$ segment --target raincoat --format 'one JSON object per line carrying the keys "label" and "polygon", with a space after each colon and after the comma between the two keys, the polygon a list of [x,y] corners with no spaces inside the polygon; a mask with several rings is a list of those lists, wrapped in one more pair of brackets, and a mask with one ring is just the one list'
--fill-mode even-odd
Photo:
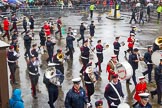
{"label": "raincoat", "polygon": [[10,108],[24,108],[24,104],[22,99],[21,96],[21,90],[19,89],[15,89],[13,92],[11,99],[9,101]]}

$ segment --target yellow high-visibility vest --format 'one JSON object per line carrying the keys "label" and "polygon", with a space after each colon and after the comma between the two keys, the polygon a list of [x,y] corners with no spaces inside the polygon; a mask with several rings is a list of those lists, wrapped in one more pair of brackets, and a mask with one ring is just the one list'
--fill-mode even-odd
{"label": "yellow high-visibility vest", "polygon": [[119,10],[119,5],[117,3],[116,8],[116,10]]}
{"label": "yellow high-visibility vest", "polygon": [[159,12],[162,12],[162,6],[158,6],[157,10],[155,11]]}
{"label": "yellow high-visibility vest", "polygon": [[89,9],[92,10],[94,10],[95,6],[93,5],[94,4],[90,5]]}

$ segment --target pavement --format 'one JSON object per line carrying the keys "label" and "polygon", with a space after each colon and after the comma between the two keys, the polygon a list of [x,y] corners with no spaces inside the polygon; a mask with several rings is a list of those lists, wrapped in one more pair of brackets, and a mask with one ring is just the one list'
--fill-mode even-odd
{"label": "pavement", "polygon": [[[131,30],[131,26],[129,23],[129,18],[125,16],[123,20],[118,21],[110,20],[106,18],[107,14],[108,13],[102,14],[102,18],[103,22],[99,23],[97,21],[97,13],[95,13],[94,16],[93,20],[95,21],[96,29],[95,35],[93,40],[93,44],[96,45],[98,39],[102,39],[102,43],[108,43],[110,47],[104,52],[104,60],[102,64],[102,68],[103,72],[101,74],[101,81],[98,81],[95,85],[95,92],[92,97],[92,101],[91,102],[94,108],[94,105],[95,101],[101,99],[104,103],[102,107],[107,108],[107,103],[105,98],[104,97],[104,92],[105,88],[108,83],[106,69],[107,64],[110,59],[110,58],[113,53],[113,44],[115,37],[116,36],[120,36],[120,42],[125,41],[126,45],[121,47],[119,58],[120,63],[125,61],[124,56],[124,51],[127,50],[127,38],[129,35],[129,31]],[[43,53],[43,49],[39,55],[39,58],[43,67],[39,68],[40,72],[39,82],[38,87],[41,92],[39,93],[38,94],[38,99],[33,99],[31,95],[31,90],[27,67],[25,57],[24,59],[24,54],[23,36],[22,34],[21,36],[19,32],[19,38],[20,52],[20,56],[18,64],[19,64],[19,68],[17,68],[16,77],[16,78],[19,83],[18,85],[13,85],[9,83],[9,87],[10,97],[14,88],[20,88],[22,91],[22,95],[24,102],[25,108],[49,108],[48,103],[48,96],[46,88],[44,84],[43,83],[43,75],[47,66],[46,60],[48,56],[48,55]],[[80,49],[81,48],[77,47],[77,43],[75,40],[74,44],[75,48],[74,57],[73,61],[69,60],[64,64],[65,72],[65,79],[61,88],[59,88],[59,96],[55,104],[57,108],[64,108],[64,101],[66,94],[71,87],[72,87],[72,83],[71,79],[79,76],[79,72],[81,68],[82,65],[79,59],[80,53]],[[161,32],[161,24],[156,24],[156,22],[154,18],[150,23],[147,23],[147,22],[143,25],[136,24],[137,28],[138,28],[136,38],[140,41],[138,42],[137,42],[135,46],[140,49],[141,54],[142,56],[145,51],[146,53],[146,45],[149,45],[153,43],[155,39]],[[78,30],[81,22],[81,17],[83,16],[75,15],[70,15],[72,16],[64,17],[62,18],[63,22],[63,25],[65,25],[65,28],[72,26],[73,28]],[[127,86],[125,81],[121,81],[124,94],[128,96],[127,100],[130,105],[134,104],[133,103],[134,85]],[[54,49],[54,53],[56,53],[56,50],[59,48],[65,49],[65,40],[66,34],[65,36],[64,34],[63,39],[59,40],[55,39],[54,35],[52,40],[56,41],[56,45]],[[35,41],[34,39],[31,43],[37,43],[39,46],[39,37],[38,32],[40,29],[40,25],[42,25],[44,21],[44,20],[39,19],[36,23]],[[145,69],[145,65],[143,61],[142,60],[139,64],[139,68],[136,72],[136,74],[137,78],[142,75],[142,73]],[[150,98],[150,102],[153,106],[153,108],[162,108],[158,105],[157,104],[157,99],[156,97],[153,99]],[[148,90],[150,91],[154,89],[155,87],[155,83],[150,83],[152,84],[148,84]],[[94,53],[93,55],[92,53],[90,62],[91,61],[93,62],[93,66],[96,61],[96,57]],[[87,29],[85,36],[86,38],[90,37]],[[88,24],[90,24],[91,20],[89,18],[88,21],[84,21]],[[19,25],[19,31],[20,31],[24,30]],[[80,86],[84,86],[83,82]],[[79,38],[79,34],[76,38],[76,39]]]}

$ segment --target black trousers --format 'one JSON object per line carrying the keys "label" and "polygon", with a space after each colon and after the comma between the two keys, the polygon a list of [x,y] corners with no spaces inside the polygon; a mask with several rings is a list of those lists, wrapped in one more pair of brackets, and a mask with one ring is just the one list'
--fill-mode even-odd
{"label": "black trousers", "polygon": [[103,54],[97,54],[98,62],[96,64],[98,65],[99,69],[99,71],[103,70],[101,68],[101,64],[103,61]]}
{"label": "black trousers", "polygon": [[28,46],[25,46],[26,50],[25,54],[24,55],[29,57],[29,59],[31,55],[30,54],[30,48],[32,47]]}
{"label": "black trousers", "polygon": [[54,87],[56,88],[46,88],[48,89],[48,93],[49,99],[48,103],[50,107],[51,108],[55,108],[54,104],[58,97],[59,91],[58,92],[58,87]]}
{"label": "black trousers", "polygon": [[157,91],[158,99],[158,103],[162,102],[161,101],[162,89],[162,83],[157,83]]}
{"label": "black trousers", "polygon": [[9,68],[11,73],[10,76],[11,81],[14,83],[15,83],[15,77],[16,67],[16,63],[8,63]]}
{"label": "black trousers", "polygon": [[90,18],[94,17],[93,16],[93,10],[90,10]]}
{"label": "black trousers", "polygon": [[94,84],[93,83],[89,84],[85,83],[85,85],[87,92],[88,97],[88,101],[91,102],[91,98],[90,98],[92,94],[93,96],[94,92]]}
{"label": "black trousers", "polygon": [[28,32],[27,31],[27,26],[23,26],[24,30],[21,34]]}
{"label": "black trousers", "polygon": [[115,51],[114,49],[114,53],[117,57],[118,62],[119,60],[118,55],[119,57],[119,51]]}
{"label": "black trousers", "polygon": [[137,22],[137,21],[135,17],[136,16],[132,17],[131,16],[130,25],[132,22],[132,20],[134,20],[136,24]]}
{"label": "black trousers", "polygon": [[36,96],[36,88],[38,82],[39,76],[40,75],[29,75],[31,82],[32,96]]}
{"label": "black trousers", "polygon": [[70,58],[73,59],[73,56],[74,48],[69,48],[71,47],[67,48],[70,50],[66,53],[67,56],[70,55]]}
{"label": "black trousers", "polygon": [[143,73],[144,75],[148,74],[148,79],[150,83],[151,81],[151,74],[153,67],[153,65],[151,64],[147,64],[148,69],[144,72]]}
{"label": "black trousers", "polygon": [[81,58],[82,62],[83,65],[81,70],[79,70],[81,71],[79,72],[83,74],[84,70],[85,72],[86,66],[89,62],[89,59],[85,59]]}
{"label": "black trousers", "polygon": [[51,50],[46,50],[48,51],[48,55],[47,62],[51,61],[49,62],[52,63],[53,51]]}
{"label": "black trousers", "polygon": [[[132,79],[133,80],[135,87],[137,83],[136,80],[135,70],[137,69],[133,69],[133,72]],[[130,80],[131,79],[129,79],[125,81],[127,82],[128,84]]]}
{"label": "black trousers", "polygon": [[79,34],[82,36],[76,41],[78,41],[82,40],[83,43],[81,44],[84,44],[84,39],[85,41],[84,34],[84,33]]}

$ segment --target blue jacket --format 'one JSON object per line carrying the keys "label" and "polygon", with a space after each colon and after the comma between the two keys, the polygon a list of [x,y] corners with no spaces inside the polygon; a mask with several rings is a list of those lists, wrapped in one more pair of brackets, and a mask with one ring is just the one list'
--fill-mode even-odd
{"label": "blue jacket", "polygon": [[10,108],[24,108],[24,104],[22,98],[21,97],[21,93],[20,89],[15,89],[12,95],[12,97],[9,101]]}
{"label": "blue jacket", "polygon": [[162,65],[160,65],[156,67],[155,70],[155,81],[158,83],[162,83],[162,74],[161,69],[162,71]]}
{"label": "blue jacket", "polygon": [[143,104],[138,103],[137,105],[132,108],[152,108],[152,105],[148,103],[147,102],[146,106],[141,105]]}
{"label": "blue jacket", "polygon": [[84,108],[84,104],[87,103],[88,103],[88,102],[85,91],[82,87],[80,87],[79,92],[80,93],[75,92],[74,88],[73,88],[69,90],[66,96],[65,103],[65,108]]}

